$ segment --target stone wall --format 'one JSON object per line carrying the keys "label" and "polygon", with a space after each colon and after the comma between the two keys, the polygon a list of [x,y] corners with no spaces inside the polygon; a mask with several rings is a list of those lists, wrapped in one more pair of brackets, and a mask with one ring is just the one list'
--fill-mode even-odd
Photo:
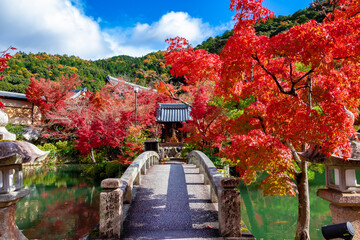
{"label": "stone wall", "polygon": [[35,106],[31,103],[25,100],[19,100],[3,98],[0,98],[0,102],[1,100],[5,106],[5,111],[8,115],[10,123],[24,125],[37,125],[41,123],[42,117],[42,116],[37,106]]}

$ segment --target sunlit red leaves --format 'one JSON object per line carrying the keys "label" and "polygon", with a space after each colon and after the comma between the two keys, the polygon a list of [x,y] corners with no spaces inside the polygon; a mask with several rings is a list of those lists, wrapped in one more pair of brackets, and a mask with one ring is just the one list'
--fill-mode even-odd
{"label": "sunlit red leaves", "polygon": [[[244,180],[250,182],[262,171],[268,172],[269,175],[262,184],[265,194],[296,194],[293,176],[295,170],[290,152],[285,142],[289,141],[298,149],[307,144],[311,146],[322,145],[321,151],[327,155],[338,154],[346,159],[350,155],[349,137],[353,136],[355,131],[352,125],[352,121],[345,109],[350,110],[356,118],[359,114],[360,74],[360,6],[359,1],[339,0],[330,1],[337,9],[322,23],[311,21],[294,27],[274,37],[257,36],[252,25],[256,22],[272,17],[272,13],[261,5],[262,0],[232,0],[230,8],[237,12],[234,35],[229,39],[221,54],[220,67],[211,68],[211,71],[202,72],[197,66],[211,65],[211,57],[204,52],[196,52],[181,39],[175,39],[168,53],[168,61],[173,67],[173,74],[187,77],[189,83],[193,85],[205,78],[214,80],[216,84],[216,93],[226,101],[242,101],[248,99],[255,99],[249,106],[245,107],[243,114],[235,119],[227,119],[229,148],[225,152],[225,156],[237,164],[237,168]],[[199,116],[198,122],[189,122],[187,130],[193,132],[193,141],[207,142],[200,134],[206,120],[202,124]],[[193,114],[203,116],[213,107],[203,100],[202,106],[194,103]]]}
{"label": "sunlit red leaves", "polygon": [[31,82],[25,92],[27,97],[30,102],[34,103],[38,106],[43,115],[46,115],[48,111],[53,111],[57,109],[62,107],[67,99],[73,94],[71,91],[82,83],[82,81],[78,79],[78,75],[74,75],[70,77],[65,77],[63,76],[55,82],[48,79],[41,78],[38,80],[32,77],[30,80]]}
{"label": "sunlit red leaves", "polygon": [[204,50],[195,50],[191,47],[188,47],[188,42],[180,38],[169,39],[170,46],[169,46],[165,55],[166,65],[171,65],[170,73],[175,76],[179,77],[184,76],[186,79],[187,84],[197,85],[201,82],[206,81],[216,81],[220,79],[220,75],[219,75],[222,63],[218,55],[214,54],[209,54]]}
{"label": "sunlit red leaves", "polygon": [[10,47],[4,51],[0,51],[0,72],[4,71],[8,66],[7,63],[8,60],[12,58],[12,57],[9,52],[11,50],[16,50],[16,48],[12,47]]}
{"label": "sunlit red leaves", "polygon": [[[13,47],[9,47],[8,49],[4,51],[0,51],[0,72],[4,71],[8,66],[7,63],[8,60],[12,58],[12,56],[7,52],[10,50],[15,50],[17,49]],[[0,102],[0,108],[2,111],[5,107],[1,101]],[[4,79],[3,78],[3,75],[0,75],[0,80]]]}
{"label": "sunlit red leaves", "polygon": [[191,118],[188,122],[184,124],[182,131],[188,132],[188,138],[185,139],[186,142],[196,146],[198,148],[203,149],[206,147],[219,147],[221,143],[226,139],[226,132],[227,126],[226,121],[226,117],[223,113],[223,109],[219,106],[216,106],[212,103],[211,103],[213,95],[211,89],[208,87],[202,87],[193,92],[194,98],[190,114],[191,114]]}
{"label": "sunlit red leaves", "polygon": [[[296,191],[293,181],[293,173],[294,171],[292,161],[292,156],[290,151],[278,138],[266,134],[260,130],[251,130],[248,134],[233,136],[231,145],[227,148],[223,150],[228,159],[234,160],[237,170],[246,183],[251,183],[256,179],[258,172],[264,172],[268,173],[268,177],[262,182],[263,187],[273,185],[271,189],[266,187],[264,193],[272,195],[275,194],[288,194],[295,195]],[[286,183],[286,185],[282,185],[282,183]]]}
{"label": "sunlit red leaves", "polygon": [[176,92],[176,90],[173,85],[164,83],[165,82],[159,82],[159,83],[155,85],[156,90],[160,93],[162,93],[168,96],[172,95],[171,94],[171,93],[175,94]]}
{"label": "sunlit red leaves", "polygon": [[[76,76],[70,77],[63,77],[56,82],[43,79],[33,79],[26,92],[28,99],[40,107],[40,109],[50,124],[50,128],[45,133],[50,138],[59,139],[76,138],[75,144],[77,149],[84,155],[89,154],[92,149],[99,149],[103,147],[115,148],[119,148],[124,145],[130,135],[134,135],[131,129],[135,122],[135,94],[131,86],[121,83],[116,86],[105,85],[98,93],[89,92],[76,98],[71,98],[73,94],[72,90],[78,87],[79,83]],[[137,93],[137,124],[141,133],[141,129],[147,129],[149,133],[158,131],[155,120],[157,104],[160,102],[168,102],[169,98],[163,94],[150,90],[148,91],[144,90]],[[130,151],[128,155],[139,153],[139,145],[126,146]]]}
{"label": "sunlit red leaves", "polygon": [[234,30],[236,34],[240,32],[243,34],[251,28],[253,24],[260,21],[264,21],[274,16],[273,12],[262,6],[263,0],[231,0],[230,9],[231,10],[236,12],[234,19],[236,22]]}

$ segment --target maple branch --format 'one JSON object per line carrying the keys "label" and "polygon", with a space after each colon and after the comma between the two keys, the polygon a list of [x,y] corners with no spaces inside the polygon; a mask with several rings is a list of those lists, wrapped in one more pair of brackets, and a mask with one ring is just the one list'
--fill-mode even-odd
{"label": "maple branch", "polygon": [[355,13],[348,18],[352,18],[359,14],[360,14],[360,11],[359,11]]}
{"label": "maple branch", "polygon": [[294,159],[298,166],[301,166],[301,162],[302,162],[295,148],[289,140],[286,140],[286,144],[289,148],[292,154]]}
{"label": "maple branch", "polygon": [[294,85],[295,85],[301,81],[303,79],[309,75],[314,72],[314,69],[312,69],[310,70],[296,81],[295,81]]}
{"label": "maple branch", "polygon": [[267,133],[265,125],[264,120],[261,116],[260,116],[256,117],[256,119],[258,119],[263,130],[266,135]]}
{"label": "maple branch", "polygon": [[290,91],[285,91],[274,74],[271,73],[266,67],[262,65],[259,58],[255,55],[252,56],[252,57],[266,73],[270,75],[275,82],[277,86],[281,93],[282,93],[296,97],[298,96],[297,91],[296,93],[294,85],[297,83],[294,84],[293,83]]}
{"label": "maple branch", "polygon": [[310,88],[310,86],[306,85],[304,85],[304,86],[296,88],[295,90],[297,91],[298,90],[306,88]]}
{"label": "maple branch", "polygon": [[275,82],[280,91],[285,94],[289,94],[289,93],[285,91],[278,81],[275,75],[270,72],[266,67],[261,64],[260,59],[256,56],[258,55],[253,55],[252,57],[266,73],[270,75]]}
{"label": "maple branch", "polygon": [[205,127],[205,131],[206,133],[212,123],[220,116],[220,114],[216,116],[208,123],[206,129]]}
{"label": "maple branch", "polygon": [[347,56],[334,58],[332,59],[336,60],[343,60],[348,59],[354,57],[354,55],[349,55],[351,56]]}
{"label": "maple branch", "polygon": [[293,77],[293,72],[292,63],[290,63],[290,79],[293,84],[294,84]]}
{"label": "maple branch", "polygon": [[192,107],[192,104],[189,103],[184,101],[178,97],[175,96],[168,87],[165,83],[164,81],[160,80],[165,86],[168,91],[170,94],[172,99],[179,101],[186,105],[190,107]]}

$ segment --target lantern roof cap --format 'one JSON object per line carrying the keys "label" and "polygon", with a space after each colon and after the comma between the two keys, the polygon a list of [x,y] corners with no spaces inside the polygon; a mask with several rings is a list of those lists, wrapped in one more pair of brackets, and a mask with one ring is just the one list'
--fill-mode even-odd
{"label": "lantern roof cap", "polygon": [[0,167],[9,165],[18,164],[28,163],[36,161],[41,161],[45,159],[49,153],[49,151],[43,151],[39,149],[34,145],[28,142],[22,141],[0,141]]}
{"label": "lantern roof cap", "polygon": [[334,154],[330,156],[326,156],[325,154],[321,153],[321,147],[317,146],[314,147],[309,149],[304,152],[300,152],[299,155],[303,160],[316,163],[321,163],[330,166],[335,166],[356,167],[360,167],[360,141],[358,140],[351,140],[350,142],[352,151],[349,159],[348,157],[345,161],[344,158],[340,153],[340,155],[336,155]]}

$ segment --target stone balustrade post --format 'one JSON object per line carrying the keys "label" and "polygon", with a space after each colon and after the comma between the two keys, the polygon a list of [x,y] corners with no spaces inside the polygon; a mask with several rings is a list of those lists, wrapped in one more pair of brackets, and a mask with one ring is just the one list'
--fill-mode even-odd
{"label": "stone balustrade post", "polygon": [[99,229],[101,238],[120,238],[121,230],[121,225],[123,213],[123,191],[120,187],[122,186],[122,180],[117,178],[109,178],[101,181],[101,186],[103,190],[100,194],[100,224]]}
{"label": "stone balustrade post", "polygon": [[240,193],[238,189],[236,188],[239,184],[239,180],[235,178],[223,178],[220,182],[222,189],[219,193],[218,199],[219,213],[219,224],[220,232],[221,236],[226,237],[241,237],[241,210]]}

